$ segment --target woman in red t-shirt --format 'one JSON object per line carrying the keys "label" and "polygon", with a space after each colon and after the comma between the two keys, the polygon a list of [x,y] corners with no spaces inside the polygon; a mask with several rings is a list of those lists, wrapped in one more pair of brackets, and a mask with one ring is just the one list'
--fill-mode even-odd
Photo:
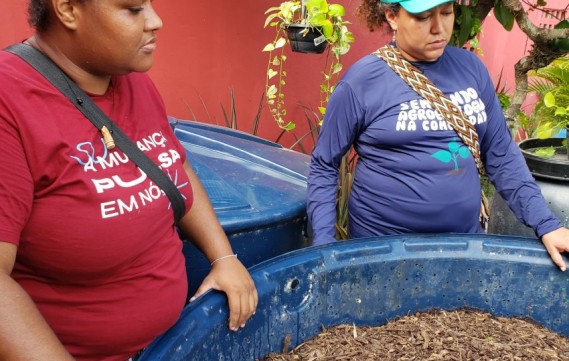
{"label": "woman in red t-shirt", "polygon": [[[87,360],[124,361],[146,346],[176,321],[186,301],[187,287],[184,258],[168,197],[118,148],[109,149],[98,130],[45,78],[20,58],[7,52],[0,52],[0,132],[3,138],[3,160],[0,164],[0,335],[0,360]],[[184,197],[187,212],[178,225],[212,263],[212,270],[197,291],[197,296],[212,288],[227,293],[230,310],[229,326],[233,331],[243,326],[257,307],[257,293],[250,275],[236,257],[199,180],[186,159],[185,151],[170,127],[162,99],[145,72],[152,66],[157,33],[163,23],[153,9],[151,0],[29,0],[29,19],[36,32],[25,43],[43,52],[89,95],[93,100],[176,184]]]}

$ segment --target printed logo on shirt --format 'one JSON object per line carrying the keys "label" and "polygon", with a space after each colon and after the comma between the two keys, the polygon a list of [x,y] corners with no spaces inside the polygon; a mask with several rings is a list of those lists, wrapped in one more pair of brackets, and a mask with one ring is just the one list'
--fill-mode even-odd
{"label": "printed logo on shirt", "polygon": [[[104,194],[119,188],[123,190],[121,199],[111,199],[100,204],[101,218],[106,219],[136,211],[165,196],[163,191],[151,181],[146,188],[140,191],[140,185],[148,181],[148,176],[141,169],[137,167],[138,175],[126,179],[118,167],[129,162],[129,158],[124,153],[119,151],[109,152],[101,137],[102,147],[96,147],[90,142],[83,142],[76,145],[77,155],[69,156],[83,167],[83,171],[90,176],[95,190],[99,194]],[[164,150],[157,155],[158,164],[161,169],[166,170],[166,173],[174,183],[180,189],[188,185],[186,178],[179,174],[177,169],[171,171],[169,168],[182,158],[176,149],[168,147],[167,140],[161,132],[156,132],[136,142],[138,148],[145,152],[160,148]],[[97,177],[97,171],[117,168],[117,174],[111,176]],[[96,149],[102,149],[102,154],[96,154]],[[170,202],[167,207],[170,208]]]}
{"label": "printed logo on shirt", "polygon": [[448,150],[440,150],[431,155],[432,157],[444,163],[453,163],[453,171],[455,172],[459,171],[458,159],[459,157],[464,159],[468,158],[471,154],[470,150],[467,147],[463,145],[459,139],[455,138],[455,140],[448,143]]}
{"label": "printed logo on shirt", "polygon": [[[396,128],[397,131],[416,131],[419,129],[425,131],[429,131],[452,130],[451,126],[447,123],[439,112],[433,109],[426,99],[419,99],[408,102],[402,103],[398,117]],[[465,90],[461,90],[449,95],[450,100],[456,105],[460,107],[472,125],[481,124],[487,122],[487,115],[485,111],[485,106],[476,90],[472,88],[468,88]]]}

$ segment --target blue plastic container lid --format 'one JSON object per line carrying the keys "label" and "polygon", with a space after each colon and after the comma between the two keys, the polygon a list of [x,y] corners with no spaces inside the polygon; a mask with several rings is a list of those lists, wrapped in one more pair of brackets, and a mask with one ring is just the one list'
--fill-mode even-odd
{"label": "blue plastic container lid", "polygon": [[306,197],[306,180],[311,156],[287,149],[278,144],[236,130],[190,121],[181,121],[170,117],[170,121],[176,135],[187,151],[188,160],[206,189],[221,224],[227,233],[261,226],[292,218],[304,212]]}

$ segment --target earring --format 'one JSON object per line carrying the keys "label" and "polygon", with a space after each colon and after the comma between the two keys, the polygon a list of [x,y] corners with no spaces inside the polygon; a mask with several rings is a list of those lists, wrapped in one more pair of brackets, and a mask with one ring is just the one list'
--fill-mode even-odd
{"label": "earring", "polygon": [[397,31],[398,30],[394,29],[393,32],[392,42],[395,43],[396,43],[396,39]]}

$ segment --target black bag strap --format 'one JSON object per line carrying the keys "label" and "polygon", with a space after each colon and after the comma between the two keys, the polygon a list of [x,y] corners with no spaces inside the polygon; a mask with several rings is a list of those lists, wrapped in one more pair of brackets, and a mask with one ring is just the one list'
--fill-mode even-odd
{"label": "black bag strap", "polygon": [[[103,135],[106,140],[114,141],[116,145],[120,149],[163,190],[170,200],[173,209],[176,225],[185,213],[185,204],[184,199],[178,188],[172,181],[145,153],[141,151],[129,137],[93,102],[89,96],[50,59],[38,50],[27,44],[20,43],[9,46],[5,50],[18,56],[30,64],[68,98]],[[113,138],[107,138],[110,132]]]}

